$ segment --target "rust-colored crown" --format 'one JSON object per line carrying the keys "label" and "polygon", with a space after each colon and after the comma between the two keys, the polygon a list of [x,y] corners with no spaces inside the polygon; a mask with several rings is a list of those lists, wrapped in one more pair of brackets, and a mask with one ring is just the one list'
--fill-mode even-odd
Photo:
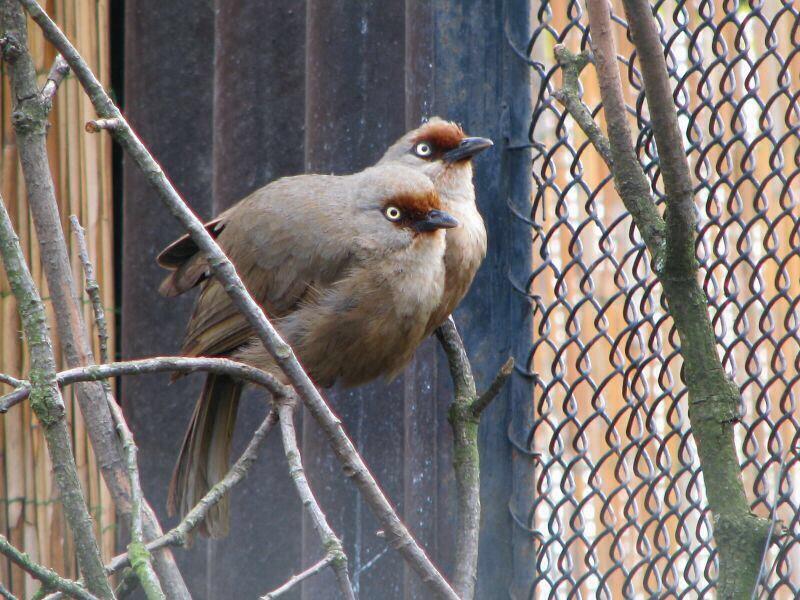
{"label": "rust-colored crown", "polygon": [[428,190],[423,192],[398,194],[394,196],[385,203],[386,206],[391,205],[395,206],[405,213],[409,217],[413,219],[421,217],[428,214],[432,210],[442,209],[439,197],[434,190]]}
{"label": "rust-colored crown", "polygon": [[427,141],[440,150],[446,151],[457,147],[466,136],[464,132],[460,126],[453,122],[436,119],[429,122],[419,128],[412,142]]}

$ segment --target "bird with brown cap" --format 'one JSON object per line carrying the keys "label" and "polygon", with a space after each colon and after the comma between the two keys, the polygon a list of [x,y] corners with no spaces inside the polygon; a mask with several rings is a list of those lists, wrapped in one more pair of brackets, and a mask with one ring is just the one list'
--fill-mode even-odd
{"label": "bird with brown cap", "polygon": [[[316,384],[326,388],[338,381],[347,386],[362,384],[381,376],[391,378],[407,365],[420,343],[447,318],[466,293],[486,252],[486,233],[475,203],[471,157],[492,144],[488,139],[467,137],[457,124],[434,118],[395,142],[376,165],[353,175],[304,175],[281,178],[259,189],[205,225],[236,267],[247,288],[268,315]],[[159,289],[164,296],[174,296],[199,286],[200,293],[186,331],[182,353],[189,356],[224,356],[245,362],[282,378],[280,371],[211,273],[204,256],[187,235],[168,246],[157,258],[160,265],[171,270]],[[196,405],[174,472],[169,495],[169,509],[184,514],[228,471],[230,448],[243,383],[223,375],[209,374]],[[215,538],[228,532],[228,503],[224,499],[209,514],[200,531]]]}

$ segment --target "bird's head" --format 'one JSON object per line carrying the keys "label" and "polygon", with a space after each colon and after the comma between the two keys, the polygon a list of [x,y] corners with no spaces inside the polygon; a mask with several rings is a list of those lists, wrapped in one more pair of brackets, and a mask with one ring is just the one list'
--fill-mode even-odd
{"label": "bird's head", "polygon": [[467,136],[458,124],[433,116],[426,123],[407,133],[390,147],[378,163],[396,162],[422,172],[436,184],[438,190],[442,183],[467,176],[471,182],[471,161],[474,156],[493,145],[492,141],[486,138]]}
{"label": "bird's head", "polygon": [[380,208],[382,216],[397,229],[406,229],[414,235],[430,234],[440,230],[453,228],[458,226],[459,222],[449,214],[441,209],[441,204],[437,194],[432,188],[428,190],[397,194],[383,201]]}
{"label": "bird's head", "polygon": [[369,168],[358,175],[359,179],[358,211],[353,215],[356,220],[353,224],[362,236],[372,231],[377,239],[383,240],[391,247],[403,247],[415,240],[422,240],[444,234],[442,230],[458,227],[459,222],[442,208],[441,200],[431,180],[416,170],[396,164],[390,163]]}

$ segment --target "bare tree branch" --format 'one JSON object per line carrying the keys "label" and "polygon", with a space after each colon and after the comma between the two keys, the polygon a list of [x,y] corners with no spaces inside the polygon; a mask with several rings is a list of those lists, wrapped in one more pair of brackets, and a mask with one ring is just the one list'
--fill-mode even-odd
{"label": "bare tree branch", "polygon": [[168,180],[159,166],[136,135],[75,48],[35,0],[18,0],[41,28],[46,38],[61,52],[90,98],[99,116],[108,119],[119,119],[119,126],[109,131],[131,157],[158,192],[163,202],[188,231],[192,238],[207,258],[210,267],[229,295],[234,305],[240,310],[277,364],[282,369],[313,417],[317,420],[347,474],[353,479],[373,513],[383,526],[390,544],[399,551],[436,597],[457,600],[456,594],[409,532],[371,474],[335,415],[300,365],[291,348],[278,334],[246,289],[232,264]]}
{"label": "bare tree branch", "polygon": [[589,109],[581,100],[579,76],[584,67],[592,61],[593,57],[587,52],[583,52],[577,55],[573,54],[562,44],[557,44],[554,48],[554,54],[562,71],[563,79],[562,88],[554,92],[553,96],[561,103],[583,131],[608,167],[612,168],[613,161],[610,143],[600,128],[596,123]]}
{"label": "bare tree branch", "polygon": [[507,380],[513,372],[515,362],[513,357],[509,357],[505,363],[503,364],[490,385],[482,394],[475,399],[471,405],[471,411],[476,417],[480,417],[482,413],[491,403],[503,389]]}
{"label": "bare tree branch", "polygon": [[[666,227],[652,199],[650,184],[638,160],[633,144],[616,59],[616,51],[612,35],[608,6],[600,7],[600,2],[590,2],[586,5],[589,9],[593,56],[598,75],[611,150],[615,185],[626,208],[631,214],[656,264],[663,263],[665,232]],[[565,86],[571,84],[570,80],[565,78]],[[604,11],[605,17],[597,12]]]}
{"label": "bare tree branch", "polygon": [[1,597],[5,600],[18,600],[17,597],[12,594],[8,589],[3,586],[1,582],[0,583],[0,597]]}
{"label": "bare tree branch", "polygon": [[[699,283],[695,249],[696,218],[692,184],[663,53],[663,49],[649,2],[645,0],[623,0],[644,78],[646,96],[659,153],[667,198],[666,219],[660,217],[650,190],[650,185],[634,150],[624,102],[607,0],[587,0],[591,39],[608,129],[615,185],[652,255],[656,273],[662,285],[669,309],[680,338],[684,377],[689,394],[689,416],[701,463],[709,506],[713,514],[714,535],[720,558],[718,593],[719,598],[744,598],[751,592],[757,579],[760,558],[769,530],[769,521],[756,517],[750,511],[742,481],[733,428],[738,419],[739,389],[727,376],[717,353],[716,340],[707,310],[708,298]],[[566,72],[564,77],[565,95],[578,93],[577,73]],[[576,58],[560,50],[562,67],[577,69]],[[565,105],[572,115],[581,112],[574,106]],[[587,128],[589,124],[575,117],[581,127]]]}
{"label": "bare tree branch", "polygon": [[481,509],[480,500],[480,473],[478,439],[478,427],[481,413],[498,394],[513,369],[513,359],[509,358],[503,366],[492,384],[483,395],[478,396],[470,364],[462,341],[452,317],[448,317],[444,324],[436,330],[436,334],[446,354],[454,387],[454,399],[450,406],[448,418],[453,431],[454,441],[453,464],[455,475],[458,512],[457,519],[453,586],[461,600],[470,600],[474,597],[477,571]]}
{"label": "bare tree branch", "polygon": [[[64,404],[56,380],[55,359],[47,328],[47,319],[44,306],[31,276],[2,198],[0,196],[0,247],[6,274],[16,301],[28,345],[31,364],[30,372],[31,386],[31,407],[41,423],[66,519],[73,534],[79,566],[87,582],[88,589],[100,598],[112,598],[113,594],[104,573],[99,551],[94,535],[92,520],[87,509],[73,456],[70,434],[65,418]],[[7,19],[15,17],[6,2],[0,5],[0,15],[7,36],[13,25]],[[15,25],[25,27],[23,19]]]}
{"label": "bare tree branch", "polygon": [[[128,550],[133,569],[140,581],[146,597],[150,600],[165,600],[165,596],[152,565],[151,556],[144,546],[143,523],[143,494],[140,482],[137,456],[138,450],[131,432],[120,408],[113,399],[108,381],[104,379],[101,383],[106,394],[106,398],[119,435],[122,442],[123,450],[125,454],[131,493],[131,508],[130,515],[131,540],[128,546]],[[94,270],[89,255],[83,229],[76,216],[72,214],[70,221],[78,244],[79,256],[82,263],[85,277],[85,288],[91,300],[100,343],[100,354],[101,362],[107,362],[108,358],[107,342],[108,338],[105,315],[97,282],[94,278]]]}
{"label": "bare tree branch", "polygon": [[664,48],[657,30],[649,0],[622,0],[640,65],[653,131],[657,146],[660,166],[667,199],[667,209],[665,213],[667,243],[663,276],[683,278],[688,274],[696,274],[695,242],[696,214],[693,193],[693,185],[668,75],[664,55]]}
{"label": "bare tree branch", "polygon": [[11,386],[15,387],[20,387],[28,383],[24,381],[7,374],[0,373],[0,383],[4,383]]}
{"label": "bare tree branch", "polygon": [[109,334],[98,283],[95,278],[93,266],[90,259],[84,232],[76,215],[71,215],[70,223],[78,244],[79,257],[83,266],[85,277],[85,290],[90,299],[92,305],[99,343],[100,363],[105,364],[109,362],[108,346]]}
{"label": "bare tree branch", "polygon": [[307,569],[293,576],[278,588],[261,597],[261,600],[272,600],[280,597],[292,590],[295,586],[299,585],[302,581],[315,575],[331,564],[334,560],[333,556],[328,555]]}
{"label": "bare tree branch", "polygon": [[[48,589],[57,589],[72,597],[78,598],[82,600],[98,600],[98,598],[76,582],[60,577],[56,572],[33,561],[25,554],[21,552],[8,542],[4,536],[0,534],[0,552],[15,564],[41,582]],[[2,593],[3,596],[10,597],[9,593]]]}
{"label": "bare tree branch", "polygon": [[120,435],[125,453],[131,488],[131,509],[130,514],[131,540],[127,548],[132,567],[140,582],[148,600],[165,600],[165,596],[152,565],[152,558],[144,543],[143,524],[144,511],[143,502],[143,495],[140,482],[137,458],[137,448],[130,430],[118,405],[109,397],[112,413]]}
{"label": "bare tree branch", "polygon": [[[294,483],[302,503],[308,513],[326,551],[326,556],[335,575],[343,597],[348,600],[355,600],[355,595],[348,574],[348,560],[341,542],[331,528],[308,483],[303,466],[300,451],[297,443],[293,419],[293,414],[296,402],[296,397],[292,395],[278,401],[278,412],[284,450],[288,462],[290,475]],[[265,598],[277,598],[276,591],[266,595]]]}
{"label": "bare tree branch", "polygon": [[113,118],[109,119],[97,119],[88,121],[85,125],[85,131],[89,133],[97,133],[103,130],[113,130],[121,126],[119,119]]}
{"label": "bare tree branch", "polygon": [[[136,375],[169,372],[190,373],[200,371],[229,375],[263,387],[275,396],[282,396],[289,390],[268,373],[229,359],[210,357],[177,357],[167,356],[111,363],[70,369],[57,374],[58,385],[63,386],[86,381],[99,381],[123,375]],[[0,398],[0,414],[27,398],[30,393],[30,383],[26,381],[19,381],[19,387],[14,391]]]}
{"label": "bare tree branch", "polygon": [[57,54],[52,65],[46,81],[41,91],[41,95],[44,100],[51,102],[64,78],[69,74],[69,66],[60,54]]}
{"label": "bare tree branch", "polygon": [[[13,52],[16,57],[10,71],[15,98],[20,99],[15,108],[14,126],[29,204],[41,252],[43,267],[55,312],[57,330],[65,361],[71,368],[93,363],[91,344],[82,316],[82,309],[72,276],[71,267],[47,155],[45,134],[48,114],[53,102],[38,91],[33,63],[26,47],[26,20],[16,0],[2,0],[7,15],[18,14],[22,29],[13,33],[17,40]],[[110,412],[104,388],[95,382],[78,385],[77,397],[88,435],[104,479],[118,509],[125,514],[130,513],[130,492],[125,460]],[[159,557],[157,569],[172,598],[188,600],[189,595],[178,569],[168,552]],[[149,540],[163,534],[152,510],[147,507],[145,513],[145,534]]]}
{"label": "bare tree branch", "polygon": [[[171,546],[185,546],[188,542],[193,531],[205,518],[209,510],[218,503],[220,499],[245,477],[249,468],[255,460],[257,455],[257,450],[278,419],[277,411],[271,410],[255,432],[244,451],[222,480],[216,484],[212,488],[184,518],[177,526],[161,537],[147,544],[146,549],[151,552]],[[107,574],[113,574],[130,565],[128,553],[116,556],[106,567]]]}

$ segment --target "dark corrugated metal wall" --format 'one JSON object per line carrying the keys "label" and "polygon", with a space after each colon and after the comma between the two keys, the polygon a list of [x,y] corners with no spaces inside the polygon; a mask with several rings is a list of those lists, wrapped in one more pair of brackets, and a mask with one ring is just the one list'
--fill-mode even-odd
{"label": "dark corrugated metal wall", "polygon": [[[322,0],[271,2],[229,0],[210,2],[136,0],[127,4],[125,14],[125,111],[166,171],[201,217],[212,215],[273,178],[304,171],[345,173],[374,163],[389,143],[425,116],[437,114],[460,121],[469,132],[492,137],[499,145],[477,162],[478,199],[491,234],[489,256],[469,297],[456,315],[480,383],[485,385],[515,346],[530,344],[525,322],[529,308],[513,295],[507,277],[511,268],[529,274],[530,234],[517,235],[506,202],[529,203],[529,162],[526,150],[503,151],[512,126],[522,138],[530,109],[527,67],[514,56],[504,39],[504,23],[509,23],[509,34],[527,40],[527,1],[401,2]],[[393,382],[328,394],[369,465],[420,541],[447,573],[452,560],[453,493],[449,427],[446,420],[450,383],[439,348],[428,341],[407,371]],[[256,597],[320,556],[319,542],[301,515],[275,435],[249,477],[234,493],[232,535],[214,544],[198,540],[192,550],[176,552],[195,598]],[[141,178],[126,167],[123,206],[122,352],[124,357],[176,353],[191,302],[161,299],[155,292],[161,274],[152,261],[157,251],[179,231]],[[302,445],[310,480],[335,530],[343,537],[362,598],[425,598],[424,591],[414,576],[376,534],[378,526],[344,477],[313,422],[304,420]],[[530,390],[521,376],[487,413],[482,429],[484,526],[479,598],[503,597],[514,576],[521,588],[528,570],[529,536],[513,536],[508,501],[528,495],[526,489],[513,486],[508,427],[529,402]],[[122,394],[139,442],[145,490],[158,510],[163,508],[168,478],[201,378],[194,376],[167,387],[165,377],[127,379]],[[256,397],[244,403],[237,440],[242,445],[264,409]],[[336,597],[325,574],[306,583],[303,598]]]}

